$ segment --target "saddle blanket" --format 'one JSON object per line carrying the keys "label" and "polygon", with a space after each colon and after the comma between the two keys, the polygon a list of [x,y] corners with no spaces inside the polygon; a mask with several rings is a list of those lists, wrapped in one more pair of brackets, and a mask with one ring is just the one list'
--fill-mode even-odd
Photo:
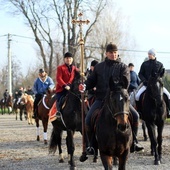
{"label": "saddle blanket", "polygon": [[52,122],[57,119],[56,114],[57,112],[56,103],[55,101],[52,107],[49,112],[49,120]]}

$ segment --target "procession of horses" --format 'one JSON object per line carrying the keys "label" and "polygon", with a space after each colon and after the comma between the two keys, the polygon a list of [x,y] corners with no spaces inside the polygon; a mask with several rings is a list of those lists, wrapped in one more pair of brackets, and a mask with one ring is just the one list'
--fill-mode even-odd
{"label": "procession of horses", "polygon": [[[118,170],[126,170],[126,163],[130,153],[130,149],[132,142],[133,134],[132,136],[131,124],[132,120],[130,114],[129,108],[130,102],[128,91],[117,86],[112,86],[112,79],[110,82],[110,87],[101,110],[96,110],[94,115],[91,120],[95,136],[94,140],[95,148],[94,157],[93,161],[96,162],[96,167],[98,157],[100,156],[103,166],[105,170],[110,170],[113,168],[113,164],[118,164]],[[81,80],[81,75],[77,72],[71,87],[62,103],[61,112],[61,120],[57,120],[52,123],[53,131],[52,129],[49,145],[49,152],[54,153],[58,148],[60,157],[59,162],[60,163],[64,162],[62,155],[62,134],[65,130],[67,134],[66,140],[66,144],[69,157],[69,161],[68,161],[71,170],[77,169],[74,156],[75,147],[74,134],[77,131],[83,134],[82,121],[82,101],[84,105],[83,111],[85,116],[89,106],[83,101],[81,99],[81,93],[78,87]],[[148,132],[151,148],[151,153],[154,157],[154,165],[160,165],[163,154],[162,149],[163,136],[162,135],[166,117],[167,116],[165,103],[163,96],[163,84],[161,83],[159,74],[154,74],[149,80],[146,92],[142,96],[140,100],[142,106],[141,119],[145,122]],[[36,140],[40,141],[39,130],[39,120],[42,120],[43,130],[44,144],[48,145],[47,138],[47,132],[49,120],[49,112],[56,100],[55,95],[55,91],[51,91],[47,90],[47,92],[38,104],[38,116],[34,119],[32,118],[33,114],[33,108],[34,98],[30,95],[23,93],[19,105],[9,94],[9,96],[5,104],[2,98],[0,102],[2,116],[4,114],[16,114],[16,122],[18,118],[18,114],[21,121],[23,121],[23,115],[28,124],[32,125],[36,124],[37,130],[37,136]],[[84,163],[88,158],[88,154],[83,150],[79,160]],[[82,138],[82,145],[87,144],[86,134]],[[155,132],[157,126],[157,133]]]}

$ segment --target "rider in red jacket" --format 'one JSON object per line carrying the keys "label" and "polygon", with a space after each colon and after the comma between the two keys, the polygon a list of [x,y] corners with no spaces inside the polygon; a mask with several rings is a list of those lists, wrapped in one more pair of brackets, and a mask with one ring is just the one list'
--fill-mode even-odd
{"label": "rider in red jacket", "polygon": [[76,66],[73,65],[73,57],[71,53],[70,52],[66,52],[68,53],[65,53],[64,58],[64,64],[61,65],[57,67],[56,76],[56,83],[57,81],[56,87],[56,91],[57,105],[56,103],[57,109],[56,107],[57,111],[56,117],[60,118],[60,110],[59,112],[60,99],[67,94],[67,91],[70,90],[70,87],[72,83],[75,76],[75,71],[78,70]]}

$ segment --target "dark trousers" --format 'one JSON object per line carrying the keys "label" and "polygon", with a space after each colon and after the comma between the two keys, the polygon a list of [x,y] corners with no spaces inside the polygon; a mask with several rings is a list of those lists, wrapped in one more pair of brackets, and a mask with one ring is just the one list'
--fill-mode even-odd
{"label": "dark trousers", "polygon": [[34,106],[34,114],[37,108],[37,106],[39,102],[42,98],[44,94],[37,94],[35,95]]}

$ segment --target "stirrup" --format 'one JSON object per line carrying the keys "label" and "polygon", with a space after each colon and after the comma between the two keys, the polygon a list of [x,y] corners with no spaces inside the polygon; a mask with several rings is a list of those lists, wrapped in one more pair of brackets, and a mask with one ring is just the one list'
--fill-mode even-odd
{"label": "stirrup", "polygon": [[59,111],[57,111],[56,115],[57,119],[61,119],[61,112]]}

